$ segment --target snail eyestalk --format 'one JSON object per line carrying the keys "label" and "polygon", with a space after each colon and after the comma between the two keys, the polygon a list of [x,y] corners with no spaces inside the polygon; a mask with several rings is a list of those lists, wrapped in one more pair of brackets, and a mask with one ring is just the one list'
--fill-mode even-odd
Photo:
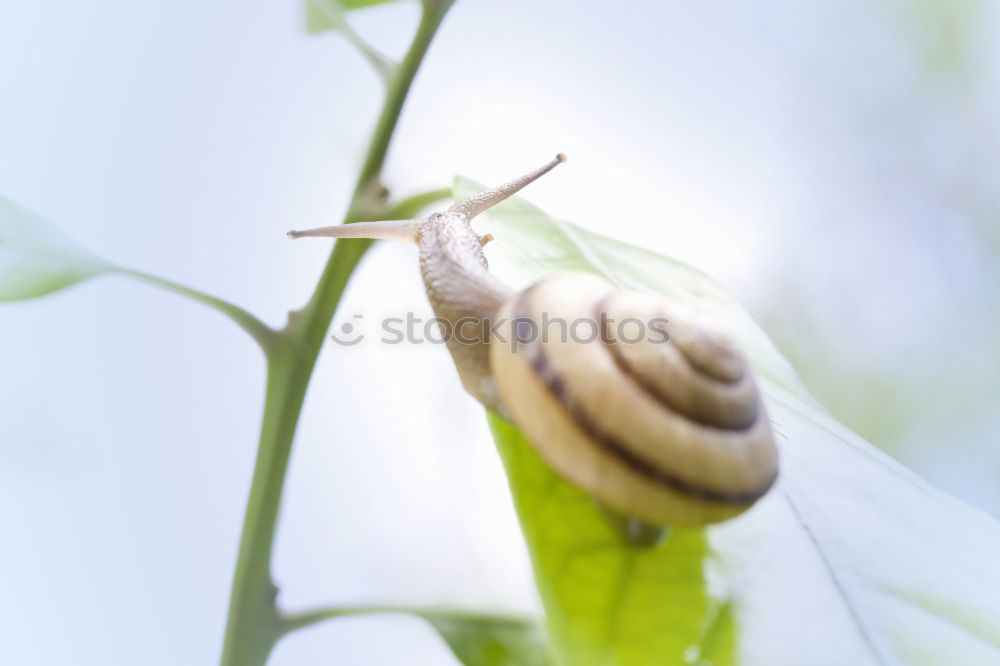
{"label": "snail eyestalk", "polygon": [[362,222],[325,227],[299,231],[293,230],[287,232],[287,236],[291,239],[306,237],[357,238],[379,240],[400,240],[416,244],[418,229],[418,221],[412,220],[393,220],[391,221]]}
{"label": "snail eyestalk", "polygon": [[559,164],[565,162],[567,158],[563,153],[559,153],[549,162],[543,166],[507,183],[482,193],[471,196],[449,207],[448,212],[459,214],[469,220],[511,196],[550,171]]}

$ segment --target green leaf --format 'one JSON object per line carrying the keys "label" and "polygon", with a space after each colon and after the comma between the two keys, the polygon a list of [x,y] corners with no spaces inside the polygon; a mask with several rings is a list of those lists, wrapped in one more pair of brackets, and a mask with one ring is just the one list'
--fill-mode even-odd
{"label": "green leaf", "polygon": [[[702,530],[675,530],[661,546],[649,550],[626,545],[608,526],[607,520],[586,496],[554,475],[515,428],[493,414],[490,419],[532,560],[556,660],[559,664],[698,664],[756,666],[779,664],[1000,664],[1000,526],[995,519],[940,492],[831,418],[805,389],[790,366],[745,311],[716,281],[678,262],[555,219],[520,199],[512,199],[489,211],[486,224],[497,240],[486,247],[491,270],[521,287],[548,273],[568,269],[594,272],[623,287],[655,292],[727,332],[747,353],[758,377],[781,448],[781,476],[775,488],[742,517]],[[454,186],[457,199],[484,189],[460,177]]]}
{"label": "green leaf", "polygon": [[550,662],[540,628],[535,623],[498,618],[453,616],[440,614],[424,614],[423,616],[438,632],[447,643],[457,658],[466,666],[548,666]]}
{"label": "green leaf", "polygon": [[343,15],[346,10],[342,3],[337,0],[306,0],[305,7],[306,30],[310,33],[322,33],[330,30],[341,31],[348,25]]}
{"label": "green leaf", "polygon": [[397,0],[340,0],[341,6],[348,10],[358,9],[390,2],[399,1]]}
{"label": "green leaf", "polygon": [[89,252],[70,237],[34,213],[0,196],[0,301],[36,298],[65,288],[114,269],[111,265]]}
{"label": "green leaf", "polygon": [[307,31],[311,33],[324,32],[330,30],[342,31],[348,28],[345,16],[346,12],[353,10],[396,1],[398,0],[306,0],[305,5]]}
{"label": "green leaf", "polygon": [[[681,663],[685,656],[693,655],[710,635],[724,606],[708,596],[702,562],[709,550],[703,529],[674,530],[658,548],[628,548],[587,495],[556,477],[514,425],[491,413],[490,424],[508,475],[517,510],[533,562],[537,584],[546,609],[548,628],[561,664],[612,664]],[[732,664],[728,654],[718,654],[713,666]]]}
{"label": "green leaf", "polygon": [[115,273],[128,276],[182,295],[210,306],[230,317],[264,347],[270,344],[274,332],[248,312],[231,303],[164,278],[114,265],[93,254],[55,226],[37,214],[5,198],[0,195],[0,301],[11,301],[35,298],[69,287],[89,278],[108,273]]}

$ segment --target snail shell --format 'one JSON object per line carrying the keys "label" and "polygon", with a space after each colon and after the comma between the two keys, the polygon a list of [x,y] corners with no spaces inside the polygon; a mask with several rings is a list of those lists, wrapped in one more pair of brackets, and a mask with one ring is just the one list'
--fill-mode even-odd
{"label": "snail shell", "polygon": [[[771,429],[758,391],[742,355],[725,340],[704,330],[670,320],[657,298],[617,290],[600,278],[584,273],[563,273],[540,282],[511,298],[499,312],[508,344],[496,339],[490,344],[490,364],[503,402],[513,419],[556,472],[612,508],[654,524],[693,525],[724,520],[743,511],[769,490],[777,475],[777,457]],[[669,341],[660,335],[618,338],[624,320],[647,323],[668,320]],[[569,322],[571,335],[550,335],[544,342],[540,330],[529,323],[544,320]]]}

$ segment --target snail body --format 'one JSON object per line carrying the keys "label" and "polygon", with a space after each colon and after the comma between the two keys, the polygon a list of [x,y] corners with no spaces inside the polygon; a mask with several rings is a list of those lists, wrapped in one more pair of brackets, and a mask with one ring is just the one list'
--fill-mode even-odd
{"label": "snail body", "polygon": [[[702,327],[675,319],[661,298],[617,289],[596,275],[573,272],[555,274],[517,292],[489,273],[482,247],[490,238],[478,236],[469,223],[476,215],[507,198],[566,159],[561,154],[546,165],[507,184],[459,202],[422,220],[360,223],[318,229],[289,235],[404,239],[418,244],[421,275],[434,313],[453,327],[446,341],[464,388],[482,403],[514,421],[557,474],[581,488],[614,513],[655,526],[710,524],[743,512],[768,491],[777,477],[778,464],[772,429],[751,372],[742,354],[725,338]],[[591,326],[594,334],[582,340],[565,328],[553,337],[539,325],[545,320]],[[634,341],[624,334],[622,322],[661,324],[648,336]],[[496,331],[498,335],[462,335],[463,331]]]}
{"label": "snail body", "polygon": [[465,389],[483,404],[494,409],[505,411],[490,367],[489,344],[481,332],[486,323],[493,321],[505,302],[515,293],[487,270],[487,264],[483,250],[483,239],[474,232],[466,217],[453,213],[445,212],[433,214],[420,224],[418,239],[420,270],[427,295],[436,316],[451,323],[454,333],[463,333],[468,327],[472,335],[464,344],[456,334],[447,336],[446,343]]}

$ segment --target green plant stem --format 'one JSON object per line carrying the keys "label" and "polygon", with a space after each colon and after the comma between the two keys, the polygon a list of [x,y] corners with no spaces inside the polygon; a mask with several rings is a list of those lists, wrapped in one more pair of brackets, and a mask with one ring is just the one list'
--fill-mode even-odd
{"label": "green plant stem", "polygon": [[387,215],[387,219],[408,219],[416,217],[423,209],[437,202],[450,198],[452,194],[452,189],[437,189],[413,195],[401,200],[392,206],[391,206]]}
{"label": "green plant stem", "polygon": [[[267,353],[268,375],[264,412],[259,445],[234,576],[221,661],[222,666],[263,666],[276,642],[287,630],[276,605],[277,589],[271,578],[271,557],[274,535],[289,457],[304,398],[319,353],[331,321],[350,276],[371,243],[363,240],[336,243],[313,295],[302,310],[290,313],[287,326],[277,334]],[[410,47],[391,79],[380,115],[344,222],[354,222],[370,217],[376,209],[379,178],[402,108],[420,64],[452,0],[426,0],[420,22]],[[426,204],[427,199],[420,199],[413,205]]]}
{"label": "green plant stem", "polygon": [[397,65],[393,60],[374,47],[359,35],[348,22],[344,19],[341,31],[344,36],[356,47],[365,59],[370,63],[384,83],[388,84]]}
{"label": "green plant stem", "polygon": [[131,269],[116,267],[114,270],[123,275],[138,279],[162,288],[191,298],[216,309],[225,314],[254,338],[266,353],[273,346],[276,336],[276,332],[246,310],[216,297],[173,281],[168,279]]}
{"label": "green plant stem", "polygon": [[328,24],[317,30],[334,29],[341,33],[344,38],[355,47],[376,71],[384,84],[388,84],[397,65],[393,60],[377,49],[355,31],[348,20],[344,9],[329,1],[320,0],[311,2],[307,1],[307,14],[309,10],[318,12]]}
{"label": "green plant stem", "polygon": [[364,199],[372,184],[376,183],[383,164],[403,106],[415,76],[435,34],[449,8],[453,4],[453,0],[425,0],[423,13],[413,41],[408,51],[393,74],[382,109],[375,127],[366,157],[360,172],[354,194],[354,199],[357,203]]}

